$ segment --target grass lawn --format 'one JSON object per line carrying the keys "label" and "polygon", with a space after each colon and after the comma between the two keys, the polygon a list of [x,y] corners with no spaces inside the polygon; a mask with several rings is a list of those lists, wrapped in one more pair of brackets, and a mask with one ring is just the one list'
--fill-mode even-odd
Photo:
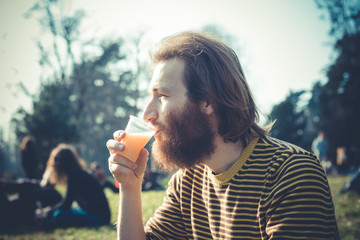
{"label": "grass lawn", "polygon": [[[117,216],[118,200],[118,194],[114,193],[110,189],[105,189],[105,192],[108,199],[112,215],[111,220],[112,225],[95,228],[77,228],[57,229],[49,231],[40,231],[34,226],[22,227],[16,228],[10,231],[6,234],[0,233],[0,240],[14,239],[15,240],[49,240],[47,239],[56,240],[81,240],[79,239],[94,240],[100,239],[103,240],[112,239],[116,239],[116,229],[115,224]],[[142,192],[143,218],[144,223],[152,216],[157,207],[161,205],[163,198],[165,194],[165,190],[163,191],[154,191]],[[60,192],[65,192],[61,189],[59,189]]]}
{"label": "grass lawn", "polygon": [[343,185],[350,177],[349,175],[347,176],[328,176],[329,183],[332,191],[336,217],[341,239],[344,240],[356,240],[360,239],[360,195],[352,192],[347,193],[340,195],[334,195],[339,191]]}
{"label": "grass lawn", "polygon": [[[115,225],[111,225],[98,228],[78,228],[58,229],[51,231],[40,231],[34,227],[24,227],[18,228],[6,234],[0,234],[0,240],[14,239],[23,240],[40,240],[44,239],[59,240],[78,240],[82,239],[93,240],[102,239],[100,240],[116,239],[116,230]],[[341,238],[343,240],[347,240],[360,239],[360,196],[354,193],[348,193],[334,197],[334,202],[337,220]],[[150,191],[142,193],[143,218],[144,223],[152,216],[155,210],[162,202],[165,191]],[[112,214],[111,222],[116,223],[118,201],[118,196],[109,190],[106,190],[106,194],[108,198]],[[333,193],[336,193],[349,178],[351,176],[329,176],[328,179]]]}

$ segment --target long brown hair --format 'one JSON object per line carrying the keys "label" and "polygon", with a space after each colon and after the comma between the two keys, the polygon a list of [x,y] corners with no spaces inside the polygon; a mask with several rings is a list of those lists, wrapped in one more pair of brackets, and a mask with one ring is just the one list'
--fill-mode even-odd
{"label": "long brown hair", "polygon": [[76,150],[73,146],[66,144],[62,143],[52,150],[46,166],[46,171],[50,172],[49,182],[52,184],[61,183],[66,183],[67,178],[67,174],[72,170],[77,169],[86,169],[85,161],[80,157]]}
{"label": "long brown hair", "polygon": [[41,173],[41,168],[42,168],[39,162],[35,140],[32,136],[25,136],[22,140],[19,146],[20,156],[21,154],[21,162],[25,175],[26,178],[37,179],[40,177]]}
{"label": "long brown hair", "polygon": [[259,119],[258,111],[247,83],[240,63],[236,54],[233,50],[218,40],[207,35],[193,32],[183,32],[166,38],[150,53],[154,64],[174,58],[182,59],[185,63],[184,76],[184,83],[187,89],[187,95],[190,101],[198,103],[203,101],[207,101],[213,105],[219,121],[218,128],[219,134],[224,137],[224,142],[236,142],[240,139],[245,147],[251,138],[255,136],[264,136],[269,133],[271,126],[262,128],[257,123]]}
{"label": "long brown hair", "polygon": [[19,146],[19,150],[22,152],[24,152],[28,151],[32,148],[34,147],[35,141],[33,137],[31,136],[25,136],[22,140]]}

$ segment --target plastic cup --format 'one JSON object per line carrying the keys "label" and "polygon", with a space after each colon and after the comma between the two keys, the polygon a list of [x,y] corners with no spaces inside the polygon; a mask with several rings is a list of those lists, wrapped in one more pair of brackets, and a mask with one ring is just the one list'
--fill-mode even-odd
{"label": "plastic cup", "polygon": [[120,141],[125,145],[124,151],[117,153],[120,155],[134,162],[136,161],[142,148],[146,145],[149,140],[150,140],[154,133],[149,124],[145,121],[137,117],[130,115],[130,118],[125,130],[126,134],[124,138]]}

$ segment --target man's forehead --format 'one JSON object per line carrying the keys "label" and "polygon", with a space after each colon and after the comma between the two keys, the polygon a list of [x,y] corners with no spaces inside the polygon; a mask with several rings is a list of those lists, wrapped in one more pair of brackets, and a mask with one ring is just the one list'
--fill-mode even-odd
{"label": "man's forehead", "polygon": [[173,86],[173,85],[169,79],[170,78],[161,78],[157,76],[155,78],[154,76],[151,80],[149,88],[149,92],[160,91],[164,91],[169,92]]}
{"label": "man's forehead", "polygon": [[149,88],[150,93],[151,92],[155,90],[170,91],[175,88],[179,88],[179,85],[183,85],[183,79],[184,64],[182,60],[174,59],[170,59],[172,60],[168,60],[160,62],[155,66]]}

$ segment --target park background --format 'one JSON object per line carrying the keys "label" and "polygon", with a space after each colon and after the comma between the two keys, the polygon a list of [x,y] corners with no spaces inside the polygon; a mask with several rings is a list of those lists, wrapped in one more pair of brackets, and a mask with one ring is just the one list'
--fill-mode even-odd
{"label": "park background", "polygon": [[[325,132],[329,145],[328,157],[336,170],[336,149],[344,146],[347,150],[348,159],[343,173],[337,171],[329,173],[330,183],[335,183],[334,194],[359,164],[360,135],[360,65],[359,61],[360,47],[360,2],[356,0],[274,0],[176,1],[105,0],[101,1],[69,0],[0,0],[0,174],[4,177],[21,177],[23,173],[20,166],[18,147],[22,138],[27,135],[34,136],[38,149],[40,162],[45,165],[51,149],[61,142],[74,144],[87,163],[97,161],[106,169],[108,153],[105,144],[115,130],[124,128],[130,114],[140,115],[147,100],[147,85],[151,76],[148,53],[149,49],[162,38],[180,31],[189,30],[209,32],[222,40],[234,49],[237,53],[258,106],[262,113],[261,121],[264,125],[269,120],[277,120],[271,135],[293,143],[311,151],[311,142],[320,130]],[[352,240],[360,233],[352,229],[360,223],[359,207],[336,214],[344,237],[346,232]],[[360,206],[359,196],[351,194],[341,198],[339,208],[349,205]]]}

